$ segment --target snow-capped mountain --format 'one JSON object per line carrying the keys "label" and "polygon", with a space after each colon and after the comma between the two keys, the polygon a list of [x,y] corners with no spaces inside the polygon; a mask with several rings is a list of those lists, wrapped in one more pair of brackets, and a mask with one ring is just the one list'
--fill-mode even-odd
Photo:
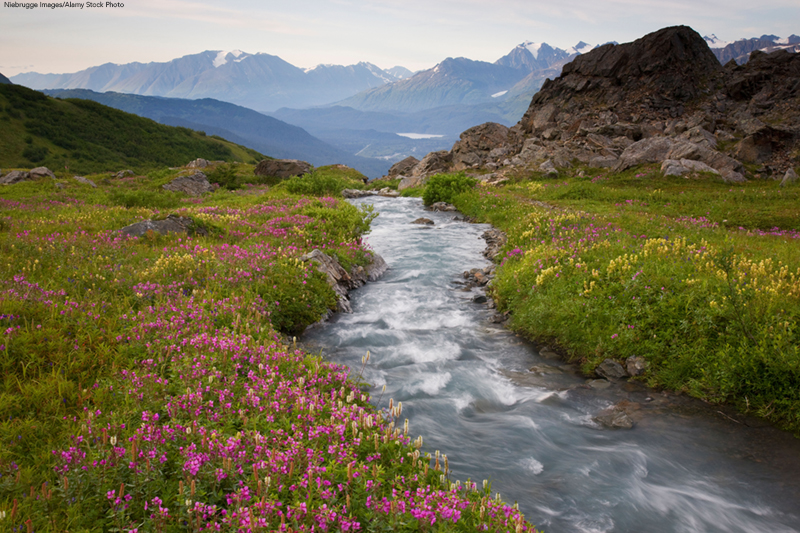
{"label": "snow-capped mountain", "polygon": [[590,51],[595,47],[582,41],[576,45],[566,50],[555,48],[546,43],[527,41],[517,46],[507,55],[497,60],[495,64],[526,70],[530,72],[550,68],[559,63],[564,64],[577,55]]}
{"label": "snow-capped mountain", "polygon": [[283,107],[306,107],[330,103],[369,89],[402,79],[408,71],[402,67],[393,67],[399,76],[366,62],[348,66],[334,65],[320,65],[311,69],[300,69],[273,55],[262,53],[253,54],[236,50],[202,52],[162,63],[132,63],[121,65],[109,63],[70,74],[49,74],[25,73],[12,77],[15,83],[35,89],[62,89],[81,88],[102,92],[111,91],[141,95],[196,99],[201,98],[214,98],[262,111],[268,111]]}
{"label": "snow-capped mountain", "polygon": [[750,53],[757,50],[769,53],[775,50],[781,49],[785,49],[791,52],[800,52],[800,36],[794,35],[784,38],[773,35],[763,35],[757,38],[741,39],[734,41],[724,41],[719,39],[716,35],[712,34],[704,37],[704,39],[720,62],[724,64],[732,60],[739,64],[745,63],[749,58]]}

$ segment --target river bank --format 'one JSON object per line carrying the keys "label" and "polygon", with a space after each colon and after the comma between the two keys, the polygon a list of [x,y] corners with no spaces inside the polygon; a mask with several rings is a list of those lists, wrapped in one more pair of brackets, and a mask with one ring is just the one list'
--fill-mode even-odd
{"label": "river bank", "polygon": [[[495,311],[472,301],[479,291],[465,291],[463,272],[492,265],[482,255],[487,224],[468,224],[454,219],[455,213],[423,211],[419,199],[367,199],[380,213],[366,242],[391,265],[384,277],[350,293],[354,313],[338,316],[302,336],[302,344],[336,363],[348,365],[362,376],[379,408],[388,408],[388,398],[402,401],[411,433],[425,435],[423,451],[447,450],[454,479],[490,480],[493,488],[509,501],[517,501],[528,519],[546,531],[800,531],[800,518],[795,515],[795,501],[800,494],[797,473],[798,442],[789,434],[763,425],[747,428],[719,413],[735,418],[735,412],[680,395],[655,392],[639,382],[610,382],[607,388],[592,388],[590,382],[559,360],[491,320]],[[633,430],[611,430],[594,421],[599,413],[622,402],[636,405]],[[411,224],[420,216],[433,220],[434,226]],[[368,364],[361,365],[366,350],[372,354]]]}

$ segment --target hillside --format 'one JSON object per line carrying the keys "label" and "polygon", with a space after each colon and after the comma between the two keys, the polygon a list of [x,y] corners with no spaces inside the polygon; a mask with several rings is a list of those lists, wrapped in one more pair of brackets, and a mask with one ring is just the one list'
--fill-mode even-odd
{"label": "hillside", "polygon": [[0,84],[11,84],[11,81],[1,73],[0,74]]}
{"label": "hillside", "polygon": [[209,134],[218,135],[273,157],[305,160],[316,166],[341,163],[357,169],[369,177],[378,177],[387,171],[391,164],[385,161],[354,156],[354,151],[345,151],[326,143],[310,134],[301,127],[291,125],[277,119],[237,105],[208,98],[197,100],[144,96],[111,92],[103,93],[80,89],[44,91],[59,98],[77,98],[95,101],[107,106],[152,119],[163,124],[199,129]]}
{"label": "hillside", "polygon": [[185,128],[170,127],[87,100],[59,100],[18,85],[2,84],[0,91],[0,168],[42,166],[57,170],[67,167],[73,173],[87,173],[129,168],[141,170],[162,166],[179,166],[199,157],[211,160],[242,161],[254,161],[264,158],[259,152]]}

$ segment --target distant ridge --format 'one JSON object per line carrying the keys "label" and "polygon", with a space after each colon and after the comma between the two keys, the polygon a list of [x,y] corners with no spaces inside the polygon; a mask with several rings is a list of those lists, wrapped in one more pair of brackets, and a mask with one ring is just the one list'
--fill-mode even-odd
{"label": "distant ridge", "polygon": [[233,104],[212,99],[192,100],[124,94],[112,92],[102,93],[81,89],[66,90],[48,90],[44,93],[63,99],[76,98],[95,101],[114,108],[152,119],[163,124],[186,127],[204,131],[209,134],[218,135],[273,157],[300,159],[307,161],[316,166],[339,163],[353,167],[370,177],[377,177],[387,170],[390,163],[379,160],[358,157],[334,147],[313,136],[300,127],[291,125],[276,118]]}

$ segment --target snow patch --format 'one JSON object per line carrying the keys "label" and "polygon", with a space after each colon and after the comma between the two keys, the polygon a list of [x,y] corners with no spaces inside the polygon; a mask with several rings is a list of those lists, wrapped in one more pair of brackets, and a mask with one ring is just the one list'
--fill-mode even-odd
{"label": "snow patch", "polygon": [[789,39],[788,37],[786,38],[781,38],[776,40],[775,42],[776,44],[787,45],[789,44]]}
{"label": "snow patch", "polygon": [[566,50],[569,55],[573,55],[575,54],[579,55],[584,54],[594,49],[596,46],[581,41],[576,45]]}
{"label": "snow patch", "polygon": [[704,36],[704,39],[710,48],[717,49],[724,48],[730,43],[726,41],[723,41],[714,34],[710,34],[712,35]]}
{"label": "snow patch", "polygon": [[[245,53],[240,50],[234,50],[230,51],[219,51],[213,62],[213,67],[217,68],[227,63],[227,59],[226,59],[229,54],[234,56],[234,58],[238,58]],[[240,61],[245,58],[241,58]]]}
{"label": "snow patch", "polygon": [[491,95],[492,98],[497,98],[504,95],[508,93],[508,90],[505,90]]}
{"label": "snow patch", "polygon": [[533,55],[534,59],[538,59],[539,51],[544,43],[535,43],[530,41],[523,43],[523,47],[525,48]]}

